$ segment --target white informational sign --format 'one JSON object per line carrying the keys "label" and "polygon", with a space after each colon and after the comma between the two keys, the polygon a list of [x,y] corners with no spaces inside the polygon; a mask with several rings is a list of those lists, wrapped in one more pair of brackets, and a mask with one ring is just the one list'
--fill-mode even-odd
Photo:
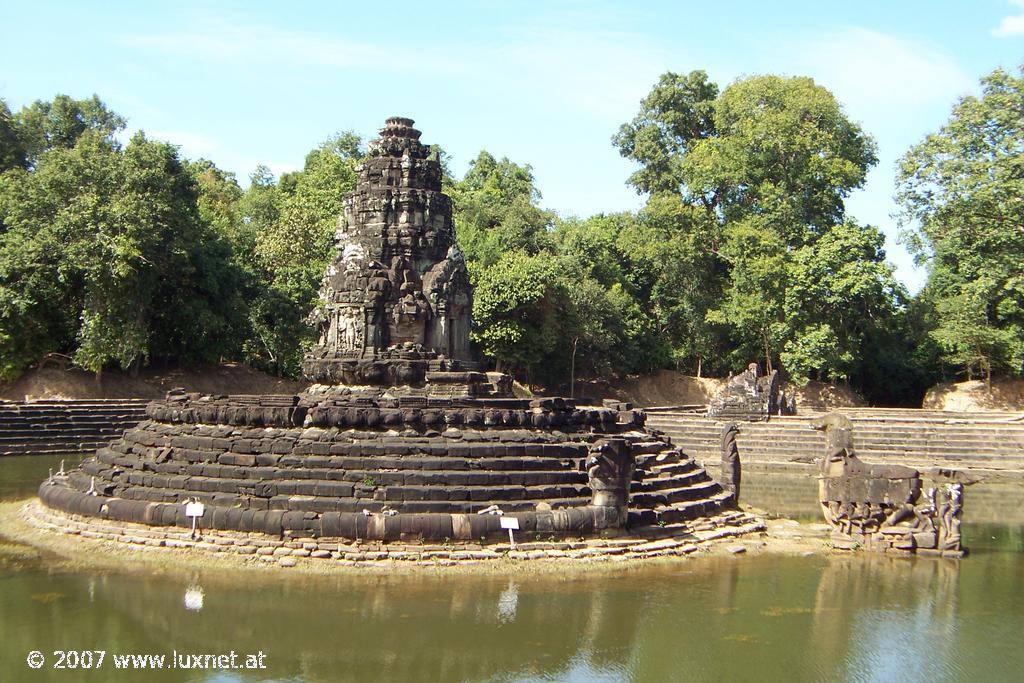
{"label": "white informational sign", "polygon": [[203,503],[199,502],[190,502],[186,504],[185,511],[186,517],[191,517],[196,518],[204,516],[205,507]]}
{"label": "white informational sign", "polygon": [[519,522],[518,518],[514,517],[507,517],[503,516],[499,518],[500,520],[500,528],[504,529],[515,530],[519,530]]}

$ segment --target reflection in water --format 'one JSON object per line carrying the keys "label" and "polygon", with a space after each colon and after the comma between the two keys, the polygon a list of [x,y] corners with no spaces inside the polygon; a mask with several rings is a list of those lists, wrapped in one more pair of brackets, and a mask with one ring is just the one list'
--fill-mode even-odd
{"label": "reflection in water", "polygon": [[499,622],[506,623],[514,621],[518,605],[518,589],[514,581],[510,581],[507,587],[501,594],[498,599],[497,613]]}
{"label": "reflection in water", "polygon": [[[1020,555],[989,553],[963,561],[887,558],[883,556],[721,558],[595,575],[573,574],[555,577],[407,576],[316,577],[248,572],[233,574],[52,573],[42,569],[0,573],[0,611],[4,616],[0,646],[0,680],[11,680],[4,668],[23,662],[27,651],[73,647],[123,652],[266,652],[269,669],[260,676],[306,680],[485,680],[629,678],[637,680],[885,680],[898,670],[902,680],[1004,679],[1024,663],[1016,637],[1024,628],[1024,564]],[[153,673],[153,680],[175,680],[175,676]]]}
{"label": "reflection in water", "polygon": [[204,603],[204,593],[201,587],[193,585],[186,589],[184,595],[184,608],[191,611],[201,611]]}

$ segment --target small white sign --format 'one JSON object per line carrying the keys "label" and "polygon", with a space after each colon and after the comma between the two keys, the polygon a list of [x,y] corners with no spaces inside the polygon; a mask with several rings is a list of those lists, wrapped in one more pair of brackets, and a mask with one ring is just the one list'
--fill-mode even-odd
{"label": "small white sign", "polygon": [[204,516],[205,507],[203,503],[199,502],[190,502],[186,504],[185,511],[186,517],[191,517],[196,518]]}
{"label": "small white sign", "polygon": [[503,516],[499,518],[500,520],[500,528],[504,529],[515,530],[519,530],[519,522],[518,518],[514,517],[509,517]]}

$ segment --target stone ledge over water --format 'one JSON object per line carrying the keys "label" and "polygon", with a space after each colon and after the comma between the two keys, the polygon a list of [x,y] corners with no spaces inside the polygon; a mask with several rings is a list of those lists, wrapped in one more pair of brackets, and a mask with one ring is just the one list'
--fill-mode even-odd
{"label": "stone ledge over water", "polygon": [[[113,543],[126,549],[164,551],[181,550],[226,558],[247,565],[275,564],[288,567],[299,563],[327,567],[422,567],[474,565],[503,560],[556,563],[585,564],[687,556],[741,539],[760,545],[767,527],[764,520],[746,512],[732,511],[696,520],[658,527],[650,527],[607,538],[560,540],[552,538],[519,542],[514,549],[507,543],[394,543],[323,538],[295,537],[270,538],[265,535],[218,531],[203,533],[194,540],[188,531],[106,520],[60,512],[34,501],[18,507],[19,519],[29,530],[49,536],[40,545],[47,545],[57,534],[73,536],[99,543]],[[90,548],[84,545],[81,550],[88,554]]]}

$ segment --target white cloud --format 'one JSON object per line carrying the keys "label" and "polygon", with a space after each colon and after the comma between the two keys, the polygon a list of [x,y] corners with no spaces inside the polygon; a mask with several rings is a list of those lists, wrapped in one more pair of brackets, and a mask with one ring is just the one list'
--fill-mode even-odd
{"label": "white cloud", "polygon": [[[1012,15],[1003,18],[998,27],[991,30],[991,34],[1001,38],[1024,35],[1024,13]],[[1010,4],[1019,7],[1024,7],[1024,0],[1010,0]]]}
{"label": "white cloud", "polygon": [[192,30],[162,33],[122,36],[120,42],[127,46],[205,62],[247,64],[284,65],[395,71],[462,71],[460,63],[421,50],[412,50],[396,46],[382,46],[307,32],[279,29],[274,27],[213,19],[203,22],[203,27]]}
{"label": "white cloud", "polygon": [[974,83],[953,59],[935,48],[909,39],[852,26],[814,40],[797,55],[801,68],[837,94],[855,117],[864,117],[884,111],[891,114],[938,102],[950,102],[971,88]]}

